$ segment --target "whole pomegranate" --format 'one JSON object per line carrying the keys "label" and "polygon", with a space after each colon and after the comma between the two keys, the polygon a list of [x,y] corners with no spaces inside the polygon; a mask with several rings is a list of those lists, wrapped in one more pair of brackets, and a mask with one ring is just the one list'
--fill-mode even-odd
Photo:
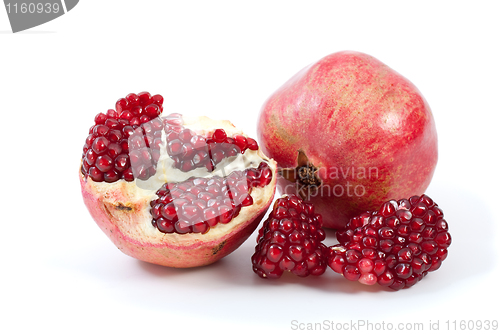
{"label": "whole pomegranate", "polygon": [[437,135],[431,111],[423,96],[411,82],[372,56],[357,52],[345,51],[329,55],[300,71],[283,85],[266,101],[261,110],[258,122],[258,139],[264,153],[277,161],[279,169],[278,189],[281,193],[298,194],[315,205],[316,211],[323,216],[324,226],[337,229],[345,226],[350,218],[368,210],[375,210],[383,203],[393,198],[407,198],[416,193],[424,193],[431,180],[437,161]]}
{"label": "whole pomegranate", "polygon": [[84,145],[80,170],[80,180],[83,199],[91,215],[98,225],[122,252],[143,261],[171,267],[192,267],[210,264],[232,252],[250,236],[264,216],[274,197],[277,177],[275,161],[269,159],[261,152],[256,141],[246,136],[228,121],[215,121],[206,117],[190,118],[177,114],[162,115],[163,96],[144,93],[130,94],[116,102],[116,108],[97,115]]}

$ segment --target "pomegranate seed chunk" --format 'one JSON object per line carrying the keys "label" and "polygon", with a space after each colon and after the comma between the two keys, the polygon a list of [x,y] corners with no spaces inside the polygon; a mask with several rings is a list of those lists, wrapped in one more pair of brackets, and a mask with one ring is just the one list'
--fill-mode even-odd
{"label": "pomegranate seed chunk", "polygon": [[[123,179],[129,182],[136,178],[146,179],[154,174],[154,169],[159,158],[160,147],[151,145],[156,140],[160,140],[162,132],[147,133],[150,127],[149,123],[155,124],[156,117],[158,117],[162,108],[163,99],[159,94],[153,99],[147,91],[137,94],[132,93],[116,101],[115,110],[109,109],[106,114],[102,113],[97,114],[94,120],[95,124],[90,129],[82,157],[85,161],[82,165],[82,172],[90,177],[95,182],[106,182],[111,183]],[[131,156],[137,159],[131,161]]]}
{"label": "pomegranate seed chunk", "polygon": [[[443,213],[436,203],[426,195],[422,195],[396,201],[385,202],[378,211],[364,213],[359,216],[352,218],[344,229],[337,232],[337,240],[341,243],[329,248],[328,264],[335,272],[343,274],[348,280],[356,280],[362,283],[371,285],[377,283],[395,290],[411,287],[432,271],[437,270],[447,255],[447,249],[451,243],[451,237],[448,231],[448,226],[443,217]],[[362,238],[363,235],[373,235],[375,239],[367,241],[367,237]]]}
{"label": "pomegranate seed chunk", "polygon": [[215,176],[209,179],[201,178],[192,178],[179,183],[165,183],[156,193],[158,198],[150,203],[153,226],[157,227],[160,232],[167,233],[206,233],[218,224],[228,224],[237,216],[242,208],[253,204],[253,199],[250,193],[253,187],[257,187],[260,185],[251,185],[250,171],[258,172],[270,167],[265,163],[261,163],[257,169],[248,169],[242,172],[234,171],[225,178]]}
{"label": "pomegranate seed chunk", "polygon": [[[314,213],[314,208],[295,195],[291,195],[277,200],[272,211],[260,230],[257,240],[257,245],[251,260],[254,272],[262,278],[280,278],[285,271],[289,271],[300,277],[312,275],[317,276],[324,273],[327,265],[327,248],[322,242],[325,238],[325,234],[322,228],[322,220],[320,215]],[[259,166],[262,171],[266,166]]]}

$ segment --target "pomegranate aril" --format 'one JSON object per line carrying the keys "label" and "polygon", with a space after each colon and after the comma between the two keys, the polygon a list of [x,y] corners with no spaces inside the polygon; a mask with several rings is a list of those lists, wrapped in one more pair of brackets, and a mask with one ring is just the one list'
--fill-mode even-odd
{"label": "pomegranate aril", "polygon": [[121,178],[120,177],[119,173],[115,170],[110,170],[104,173],[104,181],[110,183],[117,181]]}
{"label": "pomegranate aril", "polygon": [[[138,136],[132,139],[131,150],[143,147],[150,147],[153,143],[160,144],[154,140],[161,137],[162,121],[153,119],[153,113],[146,113],[145,108],[154,102],[156,106],[151,108],[157,110],[164,99],[157,95],[154,101],[148,92],[143,92],[139,94],[129,94],[124,98],[118,100],[115,105],[116,110],[108,109],[107,114],[99,113],[94,119],[95,125],[91,127],[84,149],[82,168],[85,174],[90,175],[90,167],[94,166],[92,179],[96,182],[114,182],[120,179],[133,182],[134,176],[128,162],[129,148],[128,138],[132,136]],[[137,175],[141,178],[146,179],[155,173],[155,165],[159,158],[159,152],[149,151],[151,157],[143,159],[144,165],[134,166]],[[149,128],[157,130],[158,135],[145,131]],[[146,123],[144,131],[138,127]],[[92,150],[88,159],[85,155]]]}
{"label": "pomegranate aril", "polygon": [[123,113],[121,112],[128,109],[128,101],[124,98],[120,98],[115,104],[115,108],[118,113]]}
{"label": "pomegranate aril", "polygon": [[98,156],[95,163],[95,167],[96,167],[102,172],[106,172],[110,170],[113,166],[113,160],[107,155],[101,155],[103,156]]}
{"label": "pomegranate aril", "polygon": [[162,108],[162,107],[164,100],[162,96],[158,94],[153,96],[152,96],[151,100],[153,101],[151,102],[157,105],[160,106],[161,110]]}
{"label": "pomegranate aril", "polygon": [[[326,246],[320,242],[326,238],[321,226],[320,215],[314,214],[313,210],[308,211],[302,200],[294,195],[276,200],[272,211],[259,232],[252,262],[254,272],[263,278],[278,278],[286,271],[290,271],[296,275],[303,277],[310,275],[321,275],[326,270]],[[267,261],[279,262],[278,266],[269,266]],[[300,215],[295,214],[300,209]],[[301,218],[294,218],[296,216]]]}
{"label": "pomegranate aril", "polygon": [[125,181],[130,182],[134,180],[134,176],[131,168],[130,167],[123,171],[122,173],[122,177]]}
{"label": "pomegranate aril", "polygon": [[107,119],[108,119],[107,115],[103,114],[104,113],[100,113],[96,115],[94,119],[95,124],[104,124]]}
{"label": "pomegranate aril", "polygon": [[106,136],[109,131],[109,127],[105,125],[96,125],[93,129],[93,134],[97,137],[102,136]]}
{"label": "pomegranate aril", "polygon": [[[447,249],[451,242],[447,224],[443,224],[443,232],[437,232],[438,218],[442,220],[443,214],[435,202],[426,195],[412,197],[407,200],[385,202],[378,211],[363,214],[350,220],[345,229],[337,232],[337,239],[341,244],[330,247],[328,264],[336,272],[342,273],[352,280],[357,280],[364,284],[373,284],[377,282],[381,285],[395,290],[411,287],[423,278],[427,273],[440,267],[442,260],[446,259]],[[356,266],[360,274],[358,278],[354,268],[349,266]],[[372,235],[379,238],[378,241],[369,239]]]}
{"label": "pomegranate aril", "polygon": [[248,145],[246,137],[245,137],[241,135],[236,135],[232,138],[234,139],[234,143],[239,147],[242,153],[244,152]]}
{"label": "pomegranate aril", "polygon": [[345,278],[352,281],[356,281],[361,277],[361,273],[360,273],[358,268],[354,265],[347,265],[345,266],[344,267],[342,273]]}
{"label": "pomegranate aril", "polygon": [[138,95],[134,93],[131,93],[126,96],[126,99],[128,103],[128,107],[131,108],[139,104],[139,99]]}
{"label": "pomegranate aril", "polygon": [[213,134],[212,137],[213,140],[217,143],[222,143],[227,139],[227,135],[225,131],[222,129],[216,129]]}
{"label": "pomegranate aril", "polygon": [[218,224],[219,222],[219,218],[218,211],[212,207],[208,207],[210,208],[205,209],[203,213],[203,218],[205,222],[206,222],[208,226],[212,227]]}
{"label": "pomegranate aril", "polygon": [[[224,179],[218,176],[209,179],[199,178],[191,178],[185,181],[178,183],[172,183],[164,184],[156,193],[158,198],[150,203],[153,218],[152,223],[154,227],[158,224],[156,222],[158,213],[165,219],[174,223],[175,227],[174,231],[167,233],[207,233],[211,227],[221,224],[228,224],[238,215],[243,205],[243,200],[248,207],[253,200],[250,195],[251,189],[246,186],[246,172],[234,171]],[[230,198],[231,193],[229,184],[231,183],[242,199],[241,203]],[[265,163],[261,168],[268,167]],[[175,223],[180,220],[179,224]]]}
{"label": "pomegranate aril", "polygon": [[138,96],[140,105],[145,106],[149,105],[151,102],[151,96],[149,92],[142,92],[136,95]]}
{"label": "pomegranate aril", "polygon": [[104,176],[102,172],[98,169],[95,167],[90,167],[88,172],[90,177],[91,177],[94,182],[101,182],[104,180]]}
{"label": "pomegranate aril", "polygon": [[94,165],[95,162],[98,156],[92,149],[89,149],[85,154],[85,158],[86,162],[90,165]]}
{"label": "pomegranate aril", "polygon": [[109,143],[109,140],[104,137],[99,137],[95,139],[92,145],[92,148],[95,153],[99,155],[105,152]]}
{"label": "pomegranate aril", "polygon": [[247,138],[247,145],[248,149],[253,150],[258,150],[258,146],[257,142],[253,139],[251,138]]}
{"label": "pomegranate aril", "polygon": [[155,220],[155,227],[157,227],[160,232],[165,233],[173,233],[175,230],[174,223],[171,221],[167,220],[163,218],[158,218],[160,219]]}
{"label": "pomegranate aril", "polygon": [[130,121],[134,118],[134,114],[129,110],[124,110],[124,111],[120,113],[119,119],[125,120],[129,122],[130,125]]}

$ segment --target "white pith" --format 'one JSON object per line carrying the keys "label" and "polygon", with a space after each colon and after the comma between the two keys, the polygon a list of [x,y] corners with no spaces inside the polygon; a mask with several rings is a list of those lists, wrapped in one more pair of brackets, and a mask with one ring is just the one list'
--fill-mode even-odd
{"label": "white pith", "polygon": [[[124,235],[146,244],[160,244],[167,243],[184,247],[209,239],[217,239],[244,224],[255,217],[255,213],[263,210],[274,192],[274,187],[270,185],[260,188],[252,188],[251,193],[253,200],[253,205],[241,208],[240,214],[227,224],[218,224],[210,229],[206,234],[195,233],[179,234],[175,233],[167,234],[161,232],[153,226],[149,203],[158,197],[155,192],[166,182],[180,182],[192,177],[212,177],[216,175],[223,177],[236,170],[242,171],[248,168],[256,168],[263,161],[271,165],[273,172],[275,172],[275,162],[266,158],[260,150],[254,151],[247,149],[244,154],[240,154],[235,157],[226,158],[218,164],[215,170],[209,174],[205,167],[186,172],[173,168],[173,161],[167,154],[165,145],[166,135],[163,131],[162,138],[161,157],[158,163],[156,174],[146,181],[136,179],[131,182],[120,180],[113,183],[95,182],[88,176],[86,180],[86,185],[91,193],[95,194],[106,208],[110,219]],[[206,136],[218,128],[224,129],[229,138],[237,134],[245,135],[228,121],[213,120],[206,117],[189,118],[183,117],[184,122],[183,126],[190,129],[198,134]],[[120,206],[134,208],[130,211],[119,210]]]}

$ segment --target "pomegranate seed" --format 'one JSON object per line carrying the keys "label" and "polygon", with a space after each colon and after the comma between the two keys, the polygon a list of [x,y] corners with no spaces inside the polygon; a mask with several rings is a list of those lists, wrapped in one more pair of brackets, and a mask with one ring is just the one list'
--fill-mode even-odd
{"label": "pomegranate seed", "polygon": [[259,147],[258,146],[257,142],[253,139],[248,137],[247,140],[247,145],[248,149],[253,150],[258,150]]}
{"label": "pomegranate seed", "polygon": [[[161,132],[145,134],[139,127],[143,126],[147,128],[155,127],[159,131],[162,127],[161,121],[152,120],[150,125],[151,115],[144,110],[153,100],[149,93],[143,92],[139,94],[130,94],[125,98],[119,99],[115,105],[115,110],[109,109],[106,114],[98,113],[94,119],[95,125],[91,127],[84,147],[82,169],[85,175],[89,175],[94,182],[114,182],[120,179],[128,181],[133,181],[135,177],[130,166],[130,155],[128,139],[138,130],[137,135],[131,149],[140,149],[144,144],[146,139],[150,143],[161,141]],[[146,165],[133,167],[143,179],[155,174],[155,166],[159,158],[159,149],[149,151]],[[156,111],[160,106],[164,99],[158,94],[155,99]],[[135,118],[134,113],[141,115]]]}
{"label": "pomegranate seed", "polygon": [[226,132],[222,129],[216,129],[213,134],[212,137],[213,140],[217,143],[223,143],[227,138]]}
{"label": "pomegranate seed", "polygon": [[247,138],[241,135],[235,135],[233,139],[234,139],[235,144],[239,147],[242,153],[246,150],[248,144],[247,139]]}
{"label": "pomegranate seed", "polygon": [[98,156],[96,160],[95,165],[102,173],[109,171],[113,166],[113,160],[107,155],[101,155],[103,156]]}
{"label": "pomegranate seed", "polygon": [[324,274],[327,264],[327,247],[321,242],[326,238],[321,226],[321,216],[314,213],[314,208],[295,195],[291,195],[277,200],[274,204],[273,210],[259,231],[255,252],[252,257],[252,264],[254,272],[263,278],[280,278],[284,271],[289,271],[301,277]]}
{"label": "pomegranate seed", "polygon": [[101,182],[104,180],[104,176],[103,174],[100,170],[95,167],[90,167],[88,172],[93,181],[97,182]]}
{"label": "pomegranate seed", "polygon": [[[137,95],[139,99],[139,102],[141,106],[146,106],[150,104],[151,102],[151,96],[149,92],[142,92],[138,94]],[[155,117],[158,116],[157,114]]]}
{"label": "pomegranate seed", "polygon": [[156,104],[151,104],[145,107],[145,109],[146,115],[150,117],[152,119],[160,115],[161,112],[159,108]]}
{"label": "pomegranate seed", "polygon": [[104,124],[108,117],[104,114],[102,113],[100,113],[96,115],[94,120],[95,124]]}
{"label": "pomegranate seed", "polygon": [[121,112],[128,109],[128,102],[125,98],[121,98],[116,102],[115,107],[115,108],[118,113],[123,113]]}
{"label": "pomegranate seed", "polygon": [[109,143],[109,141],[107,138],[103,137],[99,137],[93,142],[92,147],[93,151],[97,154],[99,155],[105,152]]}
{"label": "pomegranate seed", "polygon": [[[253,200],[250,194],[251,188],[247,186],[247,179],[246,172],[234,171],[224,178],[215,175],[212,179],[198,178],[192,178],[179,183],[165,183],[156,193],[158,198],[150,203],[152,217],[152,224],[164,233],[207,233],[211,227],[221,224],[228,224],[239,214],[241,207],[251,205]],[[231,193],[234,198],[245,198],[241,202],[231,199]],[[263,164],[260,168],[265,168],[268,164]]]}
{"label": "pomegranate seed", "polygon": [[164,100],[162,96],[160,95],[153,95],[151,99],[154,104],[158,105],[162,110],[162,107]]}
{"label": "pomegranate seed", "polygon": [[443,217],[443,213],[436,203],[426,195],[414,196],[407,200],[385,202],[378,211],[365,213],[350,220],[345,229],[337,232],[337,240],[341,243],[329,248],[328,264],[335,272],[340,273],[350,280],[357,280],[364,284],[379,284],[397,290],[413,286],[431,271],[437,270],[447,255],[447,249],[451,243],[451,237],[448,231],[448,226]]}

